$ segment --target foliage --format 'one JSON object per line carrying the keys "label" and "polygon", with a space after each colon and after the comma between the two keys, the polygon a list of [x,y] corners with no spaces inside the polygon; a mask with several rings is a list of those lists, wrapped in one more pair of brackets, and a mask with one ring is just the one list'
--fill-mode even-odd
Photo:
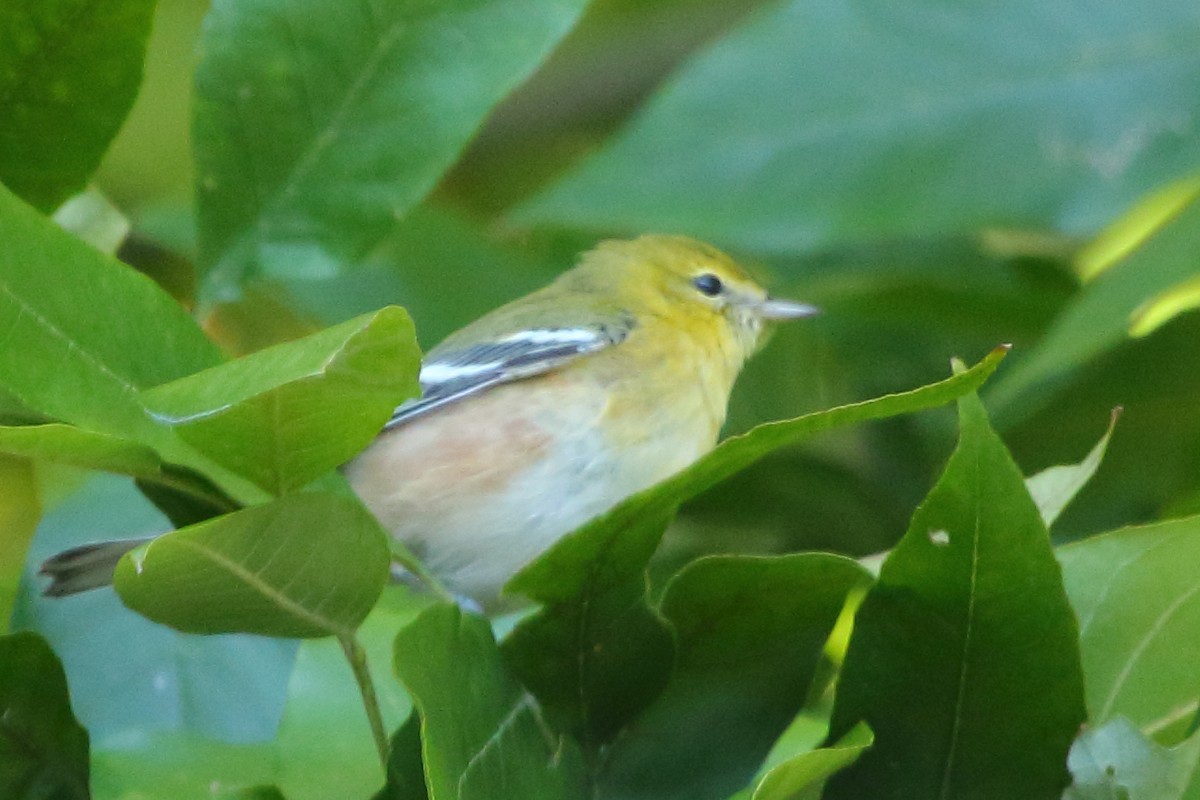
{"label": "foliage", "polygon": [[[158,9],[143,0],[13,0],[0,15],[0,608],[15,632],[0,639],[0,796],[9,797],[556,798],[770,800],[858,797],[1200,799],[1200,651],[1200,368],[1198,290],[1200,15],[1187,3],[973,4],[679,0],[215,1],[197,30],[202,2],[165,0]],[[424,572],[357,503],[336,471],[416,389],[420,347],[549,278],[598,237],[658,229],[693,234],[732,250],[780,292],[822,305],[824,318],[780,329],[738,382],[724,442],[694,465],[570,534],[516,575],[505,591],[533,602],[523,615],[489,622],[433,592],[386,584],[389,558]],[[118,564],[115,589],[57,601],[38,596],[37,566],[53,553],[94,540],[153,536]],[[147,157],[182,143],[192,129],[187,159]],[[181,39],[199,43],[195,67],[178,58]],[[174,101],[191,91],[190,118]]]}

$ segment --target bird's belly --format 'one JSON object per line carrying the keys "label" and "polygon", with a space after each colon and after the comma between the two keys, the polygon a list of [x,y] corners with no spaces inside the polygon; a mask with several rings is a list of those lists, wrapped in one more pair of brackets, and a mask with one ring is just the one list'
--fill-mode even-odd
{"label": "bird's belly", "polygon": [[626,435],[615,445],[605,431],[612,425],[610,404],[591,388],[549,383],[543,397],[526,382],[514,393],[504,386],[385,435],[347,468],[348,478],[363,500],[395,537],[409,545],[435,575],[454,591],[490,606],[509,577],[557,540],[621,500],[682,469],[712,445],[711,425],[696,425],[674,409],[661,420],[651,417],[618,421]]}

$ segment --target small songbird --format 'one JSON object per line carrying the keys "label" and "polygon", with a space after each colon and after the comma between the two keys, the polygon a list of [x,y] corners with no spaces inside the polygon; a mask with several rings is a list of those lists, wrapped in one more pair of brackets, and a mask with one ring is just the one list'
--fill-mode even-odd
{"label": "small songbird", "polygon": [[[807,304],[770,298],[730,257],[708,245],[685,237],[649,235],[632,240],[602,242],[550,285],[499,308],[449,336],[425,356],[420,373],[421,396],[399,406],[375,441],[344,468],[352,488],[392,535],[406,544],[449,589],[487,609],[494,608],[506,580],[558,539],[629,496],[683,469],[715,445],[735,379],[744,363],[763,342],[766,322],[811,316],[818,310]],[[46,594],[68,594],[110,582],[117,559],[142,540],[84,546],[49,559],[42,571],[55,579]]]}
{"label": "small songbird", "polygon": [[631,241],[604,241],[550,285],[491,312],[448,337],[428,353],[420,371],[421,397],[400,406],[374,443],[346,467],[347,478],[367,507],[453,591],[491,608],[508,578],[558,539],[629,496],[680,471],[715,445],[736,375],[762,342],[767,321],[807,317],[817,312],[811,305],[770,298],[731,258],[708,245],[685,237],[646,235]]}

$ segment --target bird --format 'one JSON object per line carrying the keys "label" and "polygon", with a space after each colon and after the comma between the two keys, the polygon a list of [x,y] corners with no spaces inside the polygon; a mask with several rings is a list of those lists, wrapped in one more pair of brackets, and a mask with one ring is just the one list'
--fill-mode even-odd
{"label": "bird", "polygon": [[[734,259],[711,245],[684,236],[649,234],[630,239],[601,241],[551,283],[490,312],[448,336],[425,355],[419,372],[420,395],[400,405],[373,441],[341,469],[353,490],[391,535],[404,544],[445,587],[465,601],[490,612],[505,607],[501,589],[513,575],[564,536],[624,500],[682,470],[716,446],[733,385],[745,362],[764,344],[771,323],[818,314],[814,305],[771,297]],[[45,591],[56,596],[105,584],[121,555],[141,540],[86,546],[52,557],[41,570],[56,580]]]}

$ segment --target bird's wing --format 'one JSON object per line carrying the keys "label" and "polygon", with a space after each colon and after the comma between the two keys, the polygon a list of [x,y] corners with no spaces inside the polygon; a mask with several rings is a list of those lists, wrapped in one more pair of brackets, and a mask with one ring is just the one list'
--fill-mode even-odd
{"label": "bird's wing", "polygon": [[457,347],[450,342],[431,351],[422,365],[420,374],[421,396],[399,406],[383,429],[392,429],[445,406],[498,385],[546,373],[579,358],[618,344],[628,335],[630,325],[597,323],[575,326],[526,328],[482,342]]}

